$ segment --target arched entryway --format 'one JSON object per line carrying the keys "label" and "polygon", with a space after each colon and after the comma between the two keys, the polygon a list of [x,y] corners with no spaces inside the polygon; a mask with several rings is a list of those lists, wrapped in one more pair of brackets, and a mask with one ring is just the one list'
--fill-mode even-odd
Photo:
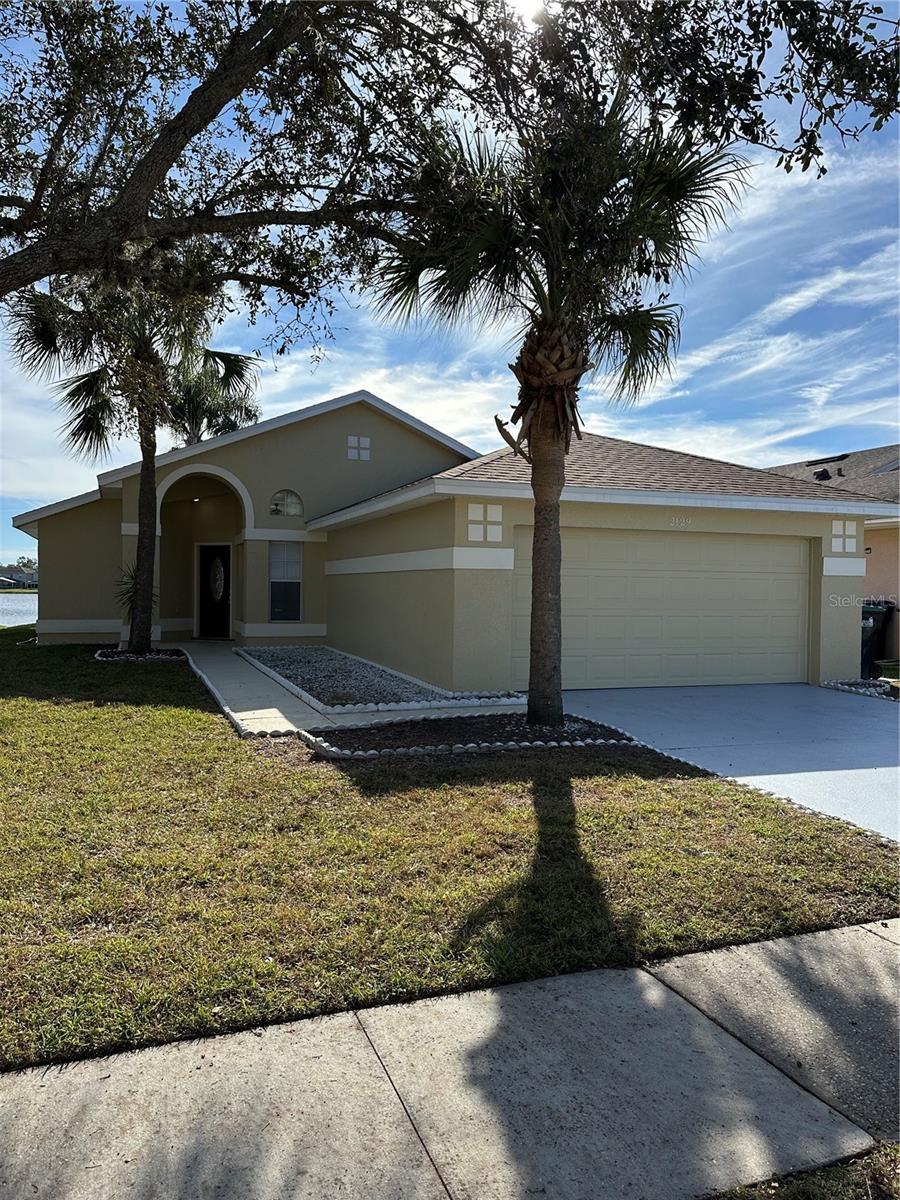
{"label": "arched entryway", "polygon": [[163,640],[181,640],[187,637],[206,639],[231,639],[237,622],[241,620],[242,566],[240,556],[247,519],[248,498],[242,484],[225,472],[192,467],[162,479],[158,488],[159,522],[159,612]]}

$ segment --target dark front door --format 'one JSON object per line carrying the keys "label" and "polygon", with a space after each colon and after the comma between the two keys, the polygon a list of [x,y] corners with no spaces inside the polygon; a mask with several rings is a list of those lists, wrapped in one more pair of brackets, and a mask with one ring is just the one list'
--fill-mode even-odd
{"label": "dark front door", "polygon": [[203,638],[230,638],[230,597],[231,545],[219,545],[201,545],[198,549],[198,637]]}

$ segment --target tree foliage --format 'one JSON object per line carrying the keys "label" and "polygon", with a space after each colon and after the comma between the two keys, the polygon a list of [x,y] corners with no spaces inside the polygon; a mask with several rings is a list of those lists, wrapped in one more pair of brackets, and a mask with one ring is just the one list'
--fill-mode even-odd
{"label": "tree foliage", "polygon": [[[829,128],[848,138],[893,116],[897,96],[896,27],[876,5],[860,0],[662,0],[641,4],[610,0],[552,0],[537,27],[523,21],[507,0],[383,0],[379,3],[290,3],[273,0],[190,0],[177,12],[158,2],[11,0],[0,13],[0,297],[56,275],[98,271],[117,283],[151,279],[177,294],[235,284],[255,315],[265,303],[279,313],[282,342],[322,329],[333,293],[370,264],[374,245],[391,241],[397,220],[411,214],[410,180],[397,167],[420,124],[449,111],[460,113],[470,127],[528,136],[522,117],[535,94],[552,107],[564,80],[579,77],[609,88],[611,78],[625,79],[631,95],[681,130],[694,145],[742,140],[776,149],[786,169],[818,163]],[[178,274],[164,252],[182,240],[203,247]]]}

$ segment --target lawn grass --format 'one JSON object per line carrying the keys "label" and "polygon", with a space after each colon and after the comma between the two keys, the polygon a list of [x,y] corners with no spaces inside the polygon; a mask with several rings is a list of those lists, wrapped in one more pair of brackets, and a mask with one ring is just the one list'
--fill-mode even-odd
{"label": "lawn grass", "polygon": [[752,1187],[743,1187],[720,1195],[716,1200],[896,1200],[900,1195],[900,1148],[895,1144],[884,1143],[871,1152],[849,1163],[768,1182]]}
{"label": "lawn grass", "polygon": [[639,749],[609,747],[556,754],[429,759],[345,767],[312,760],[297,740],[240,741],[184,664],[97,664],[89,647],[14,647],[26,629],[0,631],[0,1062],[9,1066],[68,1058],[317,1013],[605,965],[622,966],[658,956],[896,915],[894,849],[863,833]]}

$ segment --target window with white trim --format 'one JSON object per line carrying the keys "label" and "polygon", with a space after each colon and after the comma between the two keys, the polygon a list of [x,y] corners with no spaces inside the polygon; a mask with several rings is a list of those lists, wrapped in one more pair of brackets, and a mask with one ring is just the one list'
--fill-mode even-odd
{"label": "window with white trim", "polygon": [[303,517],[304,511],[302,499],[295,491],[288,489],[282,489],[273,494],[270,501],[269,516]]}
{"label": "window with white trim", "polygon": [[857,521],[849,521],[832,520],[831,553],[855,553],[857,548]]}
{"label": "window with white trim", "polygon": [[502,542],[503,537],[502,526],[502,505],[471,503],[468,506],[468,541],[473,542],[485,542],[497,543]]}
{"label": "window with white trim", "polygon": [[269,545],[269,566],[270,620],[274,622],[281,621],[302,621],[302,542],[271,541]]}
{"label": "window with white trim", "polygon": [[351,460],[359,460],[366,461],[370,460],[371,441],[369,437],[349,434],[347,437],[347,458]]}

